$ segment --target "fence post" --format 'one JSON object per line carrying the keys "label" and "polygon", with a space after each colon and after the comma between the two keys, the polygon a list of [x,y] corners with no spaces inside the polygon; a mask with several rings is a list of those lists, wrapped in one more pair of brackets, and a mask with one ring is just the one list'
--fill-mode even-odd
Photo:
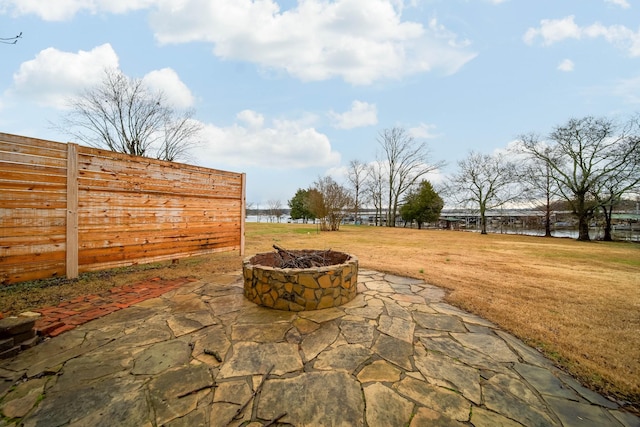
{"label": "fence post", "polygon": [[242,186],[241,195],[241,209],[240,216],[241,214],[240,223],[240,256],[244,258],[245,250],[245,231],[246,209],[246,173],[241,173],[241,188]]}
{"label": "fence post", "polygon": [[66,278],[73,279],[78,277],[78,252],[79,248],[78,239],[78,160],[77,149],[78,145],[73,143],[67,143],[67,191],[66,236]]}

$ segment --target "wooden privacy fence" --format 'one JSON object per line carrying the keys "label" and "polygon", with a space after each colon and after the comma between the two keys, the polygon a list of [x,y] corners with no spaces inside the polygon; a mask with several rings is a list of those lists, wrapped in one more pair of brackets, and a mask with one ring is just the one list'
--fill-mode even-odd
{"label": "wooden privacy fence", "polygon": [[81,146],[0,133],[0,283],[4,284],[63,275],[74,279],[80,272],[173,259],[222,251],[238,250],[244,254],[245,174],[229,172],[133,156]]}

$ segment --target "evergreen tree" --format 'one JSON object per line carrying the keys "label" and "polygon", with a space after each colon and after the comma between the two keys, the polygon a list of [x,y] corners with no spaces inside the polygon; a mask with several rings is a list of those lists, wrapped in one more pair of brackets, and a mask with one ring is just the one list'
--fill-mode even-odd
{"label": "evergreen tree", "polygon": [[405,204],[400,209],[400,214],[405,221],[416,221],[420,230],[423,223],[435,222],[439,219],[444,203],[442,199],[434,189],[429,181],[423,180],[419,185],[410,191],[405,200]]}
{"label": "evergreen tree", "polygon": [[315,215],[310,211],[309,206],[309,190],[298,189],[296,193],[292,199],[287,202],[291,210],[290,215],[292,220],[302,219],[305,223],[309,220],[315,220]]}

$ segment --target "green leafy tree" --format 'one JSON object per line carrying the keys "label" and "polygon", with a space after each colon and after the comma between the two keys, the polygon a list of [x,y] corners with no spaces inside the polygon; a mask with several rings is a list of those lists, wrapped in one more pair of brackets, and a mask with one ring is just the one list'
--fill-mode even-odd
{"label": "green leafy tree", "polygon": [[417,187],[409,191],[404,204],[400,209],[400,214],[405,221],[416,221],[420,230],[423,223],[435,222],[439,219],[444,203],[442,199],[434,189],[429,181],[423,179]]}
{"label": "green leafy tree", "polygon": [[292,220],[302,219],[305,224],[309,220],[315,220],[316,216],[314,214],[309,208],[309,190],[302,189],[298,189],[293,198],[288,201],[288,204],[290,208],[290,215]]}

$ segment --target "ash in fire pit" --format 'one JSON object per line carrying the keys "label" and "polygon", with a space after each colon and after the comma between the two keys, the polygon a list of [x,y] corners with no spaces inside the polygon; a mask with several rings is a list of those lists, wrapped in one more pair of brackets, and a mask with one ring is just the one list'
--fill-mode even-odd
{"label": "ash in fire pit", "polygon": [[243,264],[244,294],[250,300],[260,305],[282,310],[296,311],[322,309],[337,306],[352,300],[356,295],[358,261],[356,257],[345,253],[329,250],[287,250],[274,245],[276,252],[262,253],[246,259]]}

